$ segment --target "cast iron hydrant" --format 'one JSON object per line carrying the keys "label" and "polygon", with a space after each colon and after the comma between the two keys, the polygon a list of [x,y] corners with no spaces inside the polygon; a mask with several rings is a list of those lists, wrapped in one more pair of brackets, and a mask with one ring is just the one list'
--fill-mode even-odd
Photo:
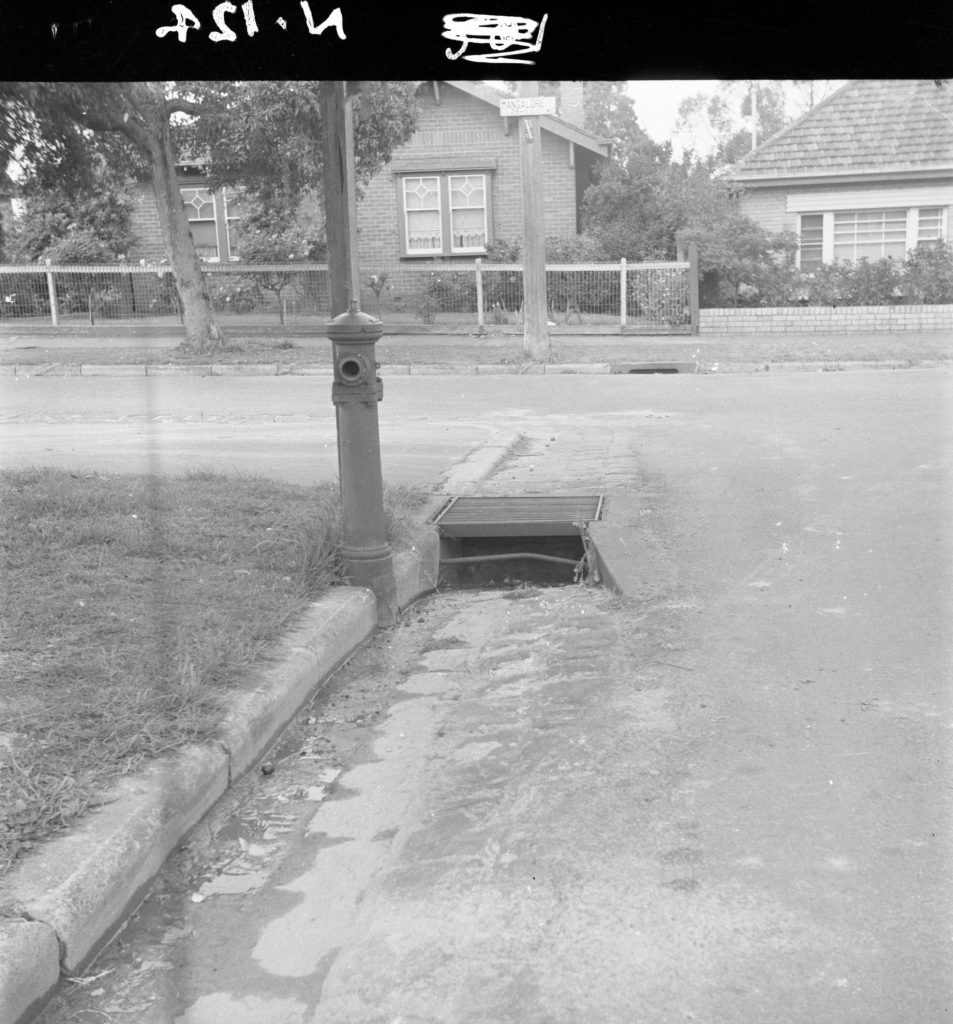
{"label": "cast iron hydrant", "polygon": [[392,554],[386,538],[377,404],[382,400],[383,384],[376,372],[375,345],[383,330],[381,321],[359,311],[353,299],[347,312],[336,317],[327,325],[327,334],[333,344],[333,370],[332,400],[336,408],[339,473],[343,512],[343,552],[350,585],[369,587],[377,598],[379,624],[391,624],[397,619],[396,588]]}

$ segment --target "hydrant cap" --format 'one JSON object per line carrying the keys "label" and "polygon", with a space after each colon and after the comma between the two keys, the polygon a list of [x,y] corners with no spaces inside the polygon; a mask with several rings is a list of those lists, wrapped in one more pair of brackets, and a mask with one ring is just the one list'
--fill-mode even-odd
{"label": "hydrant cap", "polygon": [[375,342],[380,338],[383,332],[382,321],[362,312],[358,311],[356,302],[352,301],[350,310],[332,319],[327,326],[327,335],[333,341],[338,341],[350,343]]}

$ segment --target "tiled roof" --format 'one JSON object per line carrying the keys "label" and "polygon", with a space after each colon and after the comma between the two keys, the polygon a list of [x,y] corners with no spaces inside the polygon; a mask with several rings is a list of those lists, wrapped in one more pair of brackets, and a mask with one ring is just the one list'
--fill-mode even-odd
{"label": "tiled roof", "polygon": [[819,176],[953,169],[953,81],[937,85],[931,80],[890,80],[858,80],[850,82],[733,166],[730,178],[741,181],[758,181]]}

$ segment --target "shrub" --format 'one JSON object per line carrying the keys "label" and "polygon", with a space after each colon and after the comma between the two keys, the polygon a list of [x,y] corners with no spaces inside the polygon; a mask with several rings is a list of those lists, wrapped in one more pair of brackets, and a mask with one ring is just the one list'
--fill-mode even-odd
{"label": "shrub", "polygon": [[32,316],[49,316],[50,310],[46,279],[35,275],[26,275],[0,274],[0,318],[5,319]]}
{"label": "shrub", "polygon": [[261,304],[262,300],[261,292],[255,284],[243,279],[235,280],[216,281],[213,277],[213,282],[208,289],[214,311],[242,314],[251,312]]}
{"label": "shrub", "polygon": [[[506,312],[518,310],[523,303],[523,276],[521,271],[495,271],[491,268],[485,268],[483,275],[483,295],[485,311],[491,314],[492,319],[497,322],[506,322]],[[522,263],[521,240],[512,242],[500,239],[495,241],[488,246],[486,259],[487,263]]]}
{"label": "shrub", "polygon": [[840,261],[822,265],[810,273],[801,272],[793,261],[793,250],[787,246],[756,259],[739,260],[723,247],[714,246],[705,250],[703,238],[699,242],[699,257],[702,306],[787,306],[791,305],[838,306],[883,305],[902,303],[953,303],[953,247],[947,242],[925,243],[910,251],[904,262],[889,258],[851,263]]}
{"label": "shrub", "polygon": [[131,232],[132,201],[125,189],[106,172],[95,188],[72,192],[67,188],[40,188],[34,182],[23,189],[22,196],[24,207],[6,241],[6,255],[14,261],[27,263],[48,258],[55,263],[92,263],[113,262],[122,255],[128,253],[135,240]]}
{"label": "shrub", "polygon": [[684,272],[674,271],[659,271],[646,273],[634,273],[627,278],[628,303],[630,310],[654,323],[674,326],[690,323],[690,300],[688,279]]}
{"label": "shrub", "polygon": [[[263,209],[257,209],[243,217],[236,234],[241,262],[265,264],[292,264],[316,259],[323,243],[313,225],[306,221],[298,222],[287,216],[282,216]],[[289,266],[288,271],[279,270],[257,271],[252,275],[246,275],[242,287],[226,301],[233,304],[225,307],[246,313],[262,303],[261,288],[275,295],[275,304],[280,324],[285,324],[285,302],[282,297],[282,292],[290,286],[293,300],[303,297],[307,292],[306,279]]]}
{"label": "shrub", "polygon": [[487,247],[486,258],[487,262],[508,263],[518,263],[522,260],[521,241],[510,242],[501,239],[490,243]]}
{"label": "shrub", "polygon": [[902,284],[905,300],[928,304],[948,303],[953,302],[953,247],[947,242],[942,242],[919,245],[909,253],[904,268]]}
{"label": "shrub", "polygon": [[[469,271],[451,271],[447,272],[431,272],[428,279],[425,293],[431,304],[434,312],[453,312],[470,313],[476,309],[476,287],[475,274]],[[424,322],[433,323],[432,319]]]}
{"label": "shrub", "polygon": [[677,233],[679,248],[686,248],[690,240],[697,243],[699,251],[700,299],[703,306],[742,305],[764,305],[766,296],[776,297],[783,283],[792,275],[798,237],[791,231],[770,233],[750,218],[734,211],[722,220],[708,228],[687,228]]}

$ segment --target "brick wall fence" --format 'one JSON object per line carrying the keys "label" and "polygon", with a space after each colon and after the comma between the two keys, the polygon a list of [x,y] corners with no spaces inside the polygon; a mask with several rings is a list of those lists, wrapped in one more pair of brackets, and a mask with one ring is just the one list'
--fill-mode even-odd
{"label": "brick wall fence", "polygon": [[827,307],[804,307],[701,309],[699,333],[705,335],[795,333],[851,333],[909,331],[953,331],[953,305],[939,305]]}

